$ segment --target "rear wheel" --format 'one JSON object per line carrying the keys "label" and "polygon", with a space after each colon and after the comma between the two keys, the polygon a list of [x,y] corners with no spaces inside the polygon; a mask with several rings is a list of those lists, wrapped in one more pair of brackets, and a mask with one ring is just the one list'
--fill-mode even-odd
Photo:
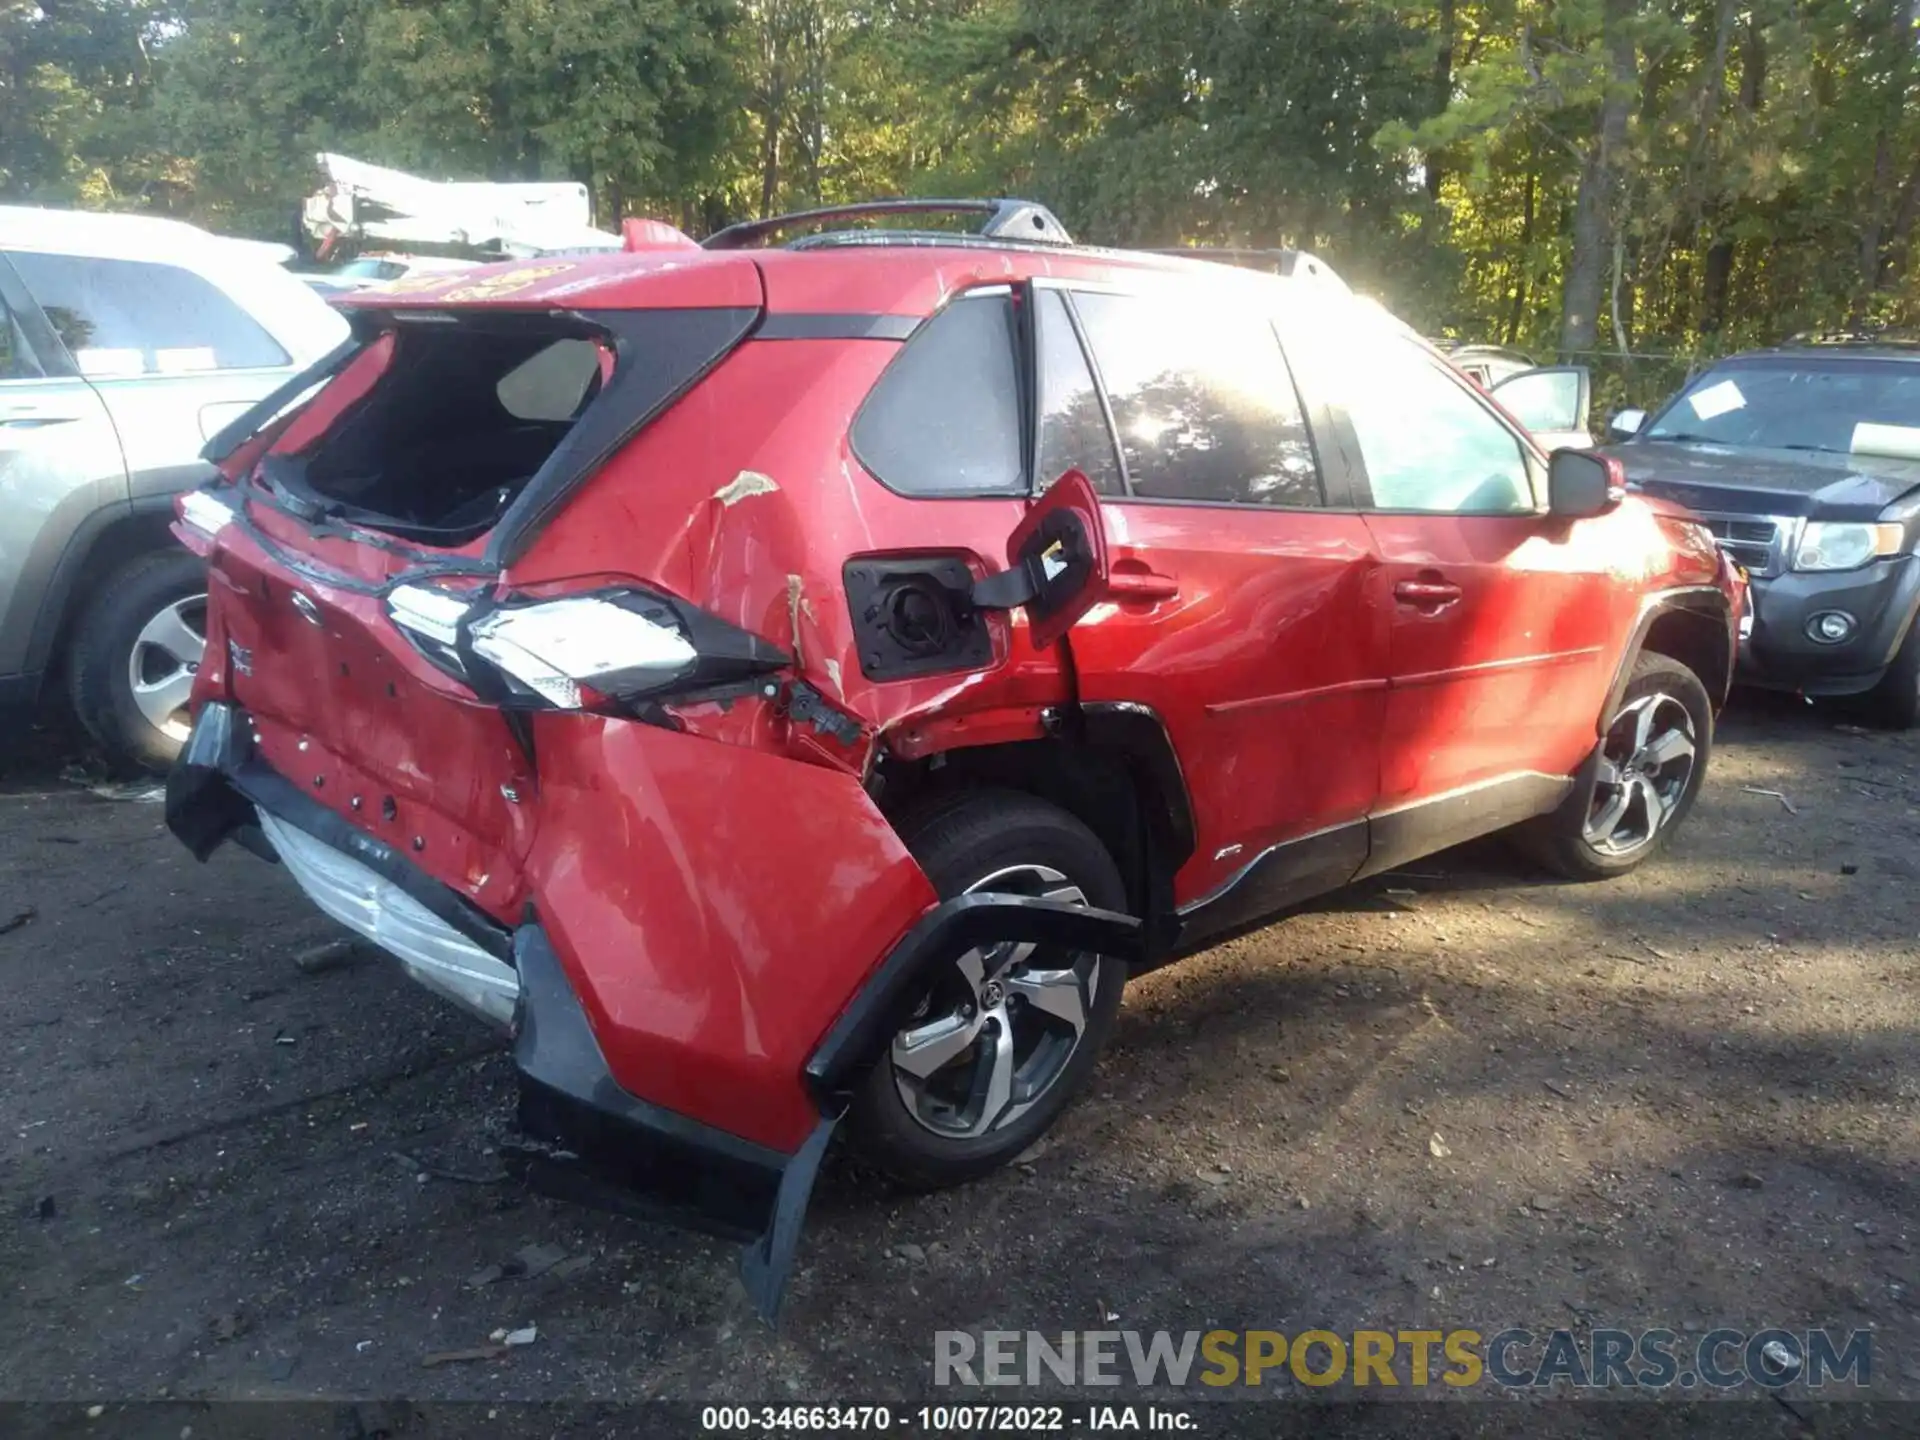
{"label": "rear wheel", "polygon": [[[912,1011],[866,1079],[849,1115],[852,1138],[859,1151],[897,1180],[923,1189],[961,1183],[1007,1163],[1048,1129],[1084,1085],[1119,1006],[1127,970],[1119,959],[1004,942],[967,951],[931,977]],[[907,843],[943,898],[972,893],[1009,893],[1123,911],[1126,892],[1110,854],[1086,826],[1059,808],[1015,792],[981,791],[944,806],[904,829]]]}
{"label": "rear wheel", "polygon": [[1704,777],[1713,738],[1713,714],[1705,689],[1690,669],[1663,654],[1641,654],[1598,748],[1581,772],[1570,795],[1555,812],[1518,829],[1515,837],[1532,857],[1566,878],[1581,880],[1607,879],[1635,868],[1661,851],[1690,811]]}
{"label": "rear wheel", "polygon": [[204,566],[193,554],[179,551],[144,555],[112,575],[80,616],[67,657],[70,698],[78,719],[102,749],[110,765],[120,773],[163,770],[172,763],[189,731],[188,698],[204,652],[207,598]]}
{"label": "rear wheel", "polygon": [[1920,620],[1909,626],[1907,635],[1883,678],[1865,697],[1867,712],[1874,721],[1889,728],[1906,730],[1920,724]]}

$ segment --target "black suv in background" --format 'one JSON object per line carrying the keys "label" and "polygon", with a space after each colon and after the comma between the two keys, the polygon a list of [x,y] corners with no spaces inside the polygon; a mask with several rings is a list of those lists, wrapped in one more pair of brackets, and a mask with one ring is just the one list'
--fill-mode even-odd
{"label": "black suv in background", "polygon": [[1748,571],[1752,582],[1738,675],[1744,683],[1820,696],[1863,696],[1879,720],[1905,729],[1920,722],[1920,635],[1913,624],[1920,601],[1920,563],[1913,552],[1920,533],[1920,347],[1849,342],[1799,344],[1729,357],[1700,373],[1650,420],[1643,410],[1621,411],[1608,426],[1633,487],[1683,503],[1699,513],[1728,554]]}

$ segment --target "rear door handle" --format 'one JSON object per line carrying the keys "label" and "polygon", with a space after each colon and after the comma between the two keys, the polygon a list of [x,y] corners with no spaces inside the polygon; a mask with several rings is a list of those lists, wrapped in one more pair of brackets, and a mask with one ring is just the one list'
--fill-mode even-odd
{"label": "rear door handle", "polygon": [[1438,610],[1459,601],[1462,596],[1461,587],[1450,582],[1421,580],[1399,581],[1394,588],[1395,599],[1404,605],[1425,610]]}
{"label": "rear door handle", "polygon": [[76,422],[83,417],[79,414],[40,406],[18,404],[0,409],[0,426],[28,428]]}
{"label": "rear door handle", "polygon": [[1142,570],[1122,570],[1115,568],[1109,574],[1107,588],[1114,598],[1121,600],[1144,601],[1169,600],[1177,598],[1179,593],[1179,583],[1172,577]]}

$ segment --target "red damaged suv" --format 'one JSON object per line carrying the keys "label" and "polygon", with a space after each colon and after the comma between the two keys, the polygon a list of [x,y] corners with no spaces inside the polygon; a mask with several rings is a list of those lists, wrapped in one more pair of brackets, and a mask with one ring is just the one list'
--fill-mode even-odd
{"label": "red damaged suv", "polygon": [[[208,636],[192,735],[168,786],[168,823],[201,858],[229,837],[285,865],[320,908],[392,952],[414,977],[511,1031],[528,1160],[545,1179],[640,1194],[650,1212],[757,1241],[744,1265],[756,1301],[776,1306],[818,1163],[837,1125],[878,1166],[918,1186],[977,1177],[1029,1146],[1085,1083],[1129,977],[1314,895],[1501,828],[1571,877],[1613,876],[1656,854],[1694,801],[1732,665],[1743,582],[1686,512],[1624,493],[1614,462],[1567,450],[1548,461],[1515,423],[1425,344],[1304,254],[1264,275],[1198,260],[1076,247],[1041,206],[1008,201],[868,205],[734,227],[697,246],[489,267],[346,297],[352,340],[213,441],[222,479],[183,498],[175,531],[210,565]],[[966,231],[819,228],[899,210],[970,217]]]}

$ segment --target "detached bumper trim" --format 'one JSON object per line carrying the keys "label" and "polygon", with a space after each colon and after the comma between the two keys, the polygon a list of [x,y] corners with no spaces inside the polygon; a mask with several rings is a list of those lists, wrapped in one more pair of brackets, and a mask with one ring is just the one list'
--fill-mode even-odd
{"label": "detached bumper trim", "polygon": [[514,955],[522,986],[513,1053],[521,1081],[520,1122],[527,1132],[591,1162],[599,1173],[649,1197],[664,1219],[737,1239],[751,1239],[764,1229],[788,1156],[648,1102],[624,1089],[611,1074],[578,999],[543,928],[530,922],[515,933]]}
{"label": "detached bumper trim", "polygon": [[992,894],[969,894],[948,899],[927,912],[895,946],[818,1046],[806,1068],[807,1078],[822,1106],[835,1114],[843,1108],[853,1085],[885,1047],[883,1041],[905,1022],[907,1009],[919,998],[918,984],[933,969],[982,944],[1012,941],[1054,945],[1122,960],[1135,969],[1146,960],[1146,931],[1141,919],[1117,912],[1034,898]]}
{"label": "detached bumper trim", "polygon": [[317,908],[393,955],[417,982],[502,1028],[512,1024],[521,986],[513,968],[426,908],[408,892],[350,856],[262,809],[259,823],[279,858]]}
{"label": "detached bumper trim", "polygon": [[426,874],[397,850],[343,819],[255,756],[245,715],[232,705],[217,702],[202,705],[186,743],[167,780],[165,813],[169,829],[200,859],[205,860],[219,845],[256,821],[256,811],[275,817],[389,882],[432,915],[500,961],[507,962],[512,954],[512,933],[453,890]]}
{"label": "detached bumper trim", "polygon": [[793,1156],[756,1144],[635,1096],[613,1078],[577,997],[543,928],[531,920],[515,933],[514,956],[522,987],[513,1053],[520,1084],[520,1128],[550,1146],[520,1157],[528,1183],[558,1196],[748,1243],[739,1260],[742,1283],[757,1310],[770,1325],[777,1319],[814,1183],[839,1116],[825,1116]]}

